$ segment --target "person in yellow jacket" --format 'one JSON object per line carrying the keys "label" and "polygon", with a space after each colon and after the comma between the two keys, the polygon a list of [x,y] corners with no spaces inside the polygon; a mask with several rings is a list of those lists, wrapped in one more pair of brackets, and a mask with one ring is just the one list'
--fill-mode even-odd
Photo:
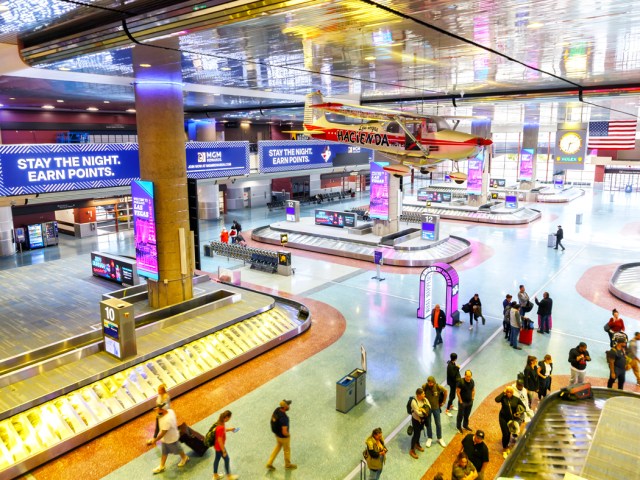
{"label": "person in yellow jacket", "polygon": [[382,429],[378,427],[373,430],[371,436],[366,439],[366,460],[367,466],[370,472],[369,480],[376,480],[380,479],[384,463],[385,463],[387,451],[382,433]]}

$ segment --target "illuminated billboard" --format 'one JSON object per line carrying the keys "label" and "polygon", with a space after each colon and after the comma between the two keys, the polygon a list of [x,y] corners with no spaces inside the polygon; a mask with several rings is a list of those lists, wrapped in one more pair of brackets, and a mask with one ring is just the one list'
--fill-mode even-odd
{"label": "illuminated billboard", "polygon": [[149,181],[136,180],[131,183],[131,191],[133,210],[136,260],[136,268],[139,276],[143,276],[154,281],[158,281],[159,276],[158,267],[158,257],[154,203],[154,192],[153,183]]}

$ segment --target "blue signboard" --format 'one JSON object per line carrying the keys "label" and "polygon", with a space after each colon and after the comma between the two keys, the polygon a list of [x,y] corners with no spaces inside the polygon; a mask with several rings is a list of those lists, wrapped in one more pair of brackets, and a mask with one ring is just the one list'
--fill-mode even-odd
{"label": "blue signboard", "polygon": [[39,144],[35,145],[0,145],[0,196],[7,196],[110,187],[130,185],[132,180],[139,178],[139,165],[138,144]]}
{"label": "blue signboard", "polygon": [[518,208],[518,203],[517,196],[515,195],[506,195],[505,198],[505,207],[508,208],[514,209]]}
{"label": "blue signboard", "polygon": [[216,178],[243,175],[248,175],[250,172],[249,161],[249,142],[243,141],[235,142],[190,142],[186,144],[187,177],[199,179],[208,178]]}
{"label": "blue signboard", "polygon": [[260,172],[264,173],[323,168],[329,168],[333,166],[332,159],[341,154],[360,154],[364,148],[339,143],[314,141],[258,141],[258,149]]}
{"label": "blue signboard", "polygon": [[431,241],[435,240],[435,229],[436,225],[434,223],[426,222],[422,222],[422,233],[421,235],[422,239],[427,240],[431,240]]}

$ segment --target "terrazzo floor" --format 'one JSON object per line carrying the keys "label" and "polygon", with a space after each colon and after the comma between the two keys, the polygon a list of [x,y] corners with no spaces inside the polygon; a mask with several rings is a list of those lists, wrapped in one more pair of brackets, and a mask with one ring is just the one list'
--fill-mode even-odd
{"label": "terrazzo floor", "polygon": [[[445,453],[455,446],[456,424],[443,417],[445,440],[455,445],[446,449],[433,445],[416,461],[408,456],[409,438],[404,431],[406,398],[431,375],[444,382],[449,352],[456,351],[463,368],[472,369],[476,383],[476,412],[483,414],[485,402],[496,388],[513,381],[529,355],[553,354],[557,375],[568,375],[567,351],[581,341],[587,341],[593,359],[588,370],[589,377],[606,377],[607,369],[604,358],[608,335],[601,329],[614,307],[621,311],[629,332],[640,331],[640,309],[619,302],[606,292],[607,272],[620,263],[637,261],[640,234],[638,222],[631,222],[640,201],[640,194],[614,193],[591,192],[567,205],[536,204],[543,217],[527,227],[505,227],[443,220],[440,235],[454,234],[471,240],[474,252],[454,263],[460,274],[460,293],[462,302],[479,292],[488,324],[469,330],[466,325],[444,329],[444,345],[432,349],[433,331],[428,322],[417,319],[419,268],[383,267],[384,282],[372,280],[373,264],[292,250],[295,275],[287,278],[254,271],[232,259],[203,257],[202,270],[215,274],[219,266],[241,270],[242,283],[283,295],[293,295],[313,305],[314,324],[306,334],[176,399],[177,416],[204,433],[224,408],[233,411],[232,423],[241,430],[227,439],[233,470],[243,478],[323,480],[359,478],[359,464],[363,443],[374,427],[382,427],[392,453],[382,478],[401,480],[428,478],[433,464],[450,478],[450,459]],[[115,479],[150,478],[158,460],[157,449],[147,450],[144,443],[153,419],[143,416],[32,472],[29,478],[104,478]],[[552,335],[535,335],[533,345],[516,352],[502,340],[501,303],[506,293],[516,294],[519,284],[524,284],[531,297],[548,290],[554,302]],[[292,460],[299,465],[296,471],[284,471],[281,457],[276,461],[277,471],[269,472],[263,467],[274,443],[268,422],[271,412],[283,398],[291,399]],[[367,348],[367,398],[346,414],[335,411],[335,382],[360,365],[360,346]],[[224,220],[227,226],[236,218],[243,224],[244,232],[281,219],[285,212],[261,208],[230,213]],[[195,458],[183,469],[174,468],[174,458],[161,478],[210,478],[212,458],[211,451],[202,459]],[[61,247],[58,260],[88,264],[87,253],[97,247],[81,240]],[[564,227],[566,252],[546,248],[546,237],[560,223]],[[217,239],[223,221],[201,222],[201,240]],[[126,235],[106,242],[112,253],[128,253],[131,244]],[[363,197],[329,205],[325,208],[341,209],[365,203]],[[434,301],[442,301],[444,281],[434,279]],[[3,271],[36,261],[0,261]],[[485,441],[499,444],[500,438],[491,433]],[[576,213],[584,213],[583,224],[575,225]],[[301,214],[310,215],[314,206],[304,207]],[[1,326],[10,320],[0,313]],[[316,335],[331,338],[317,342]]]}

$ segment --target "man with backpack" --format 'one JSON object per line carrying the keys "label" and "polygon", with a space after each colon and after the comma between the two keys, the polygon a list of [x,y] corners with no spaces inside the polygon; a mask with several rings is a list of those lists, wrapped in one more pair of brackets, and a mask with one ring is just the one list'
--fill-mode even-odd
{"label": "man with backpack", "polygon": [[290,442],[289,419],[286,413],[290,408],[292,400],[281,400],[279,406],[273,413],[271,419],[271,429],[276,438],[276,445],[265,467],[269,470],[275,470],[273,463],[280,450],[284,449],[285,469],[293,470],[297,468],[296,464],[291,463],[290,456]]}
{"label": "man with backpack", "polygon": [[426,447],[430,448],[433,436],[431,420],[433,416],[435,421],[437,440],[442,447],[446,447],[446,444],[442,437],[441,418],[441,408],[444,404],[447,396],[447,391],[435,381],[435,377],[429,376],[426,384],[422,387],[424,391],[427,402],[429,406],[429,413],[426,419],[427,436]]}

